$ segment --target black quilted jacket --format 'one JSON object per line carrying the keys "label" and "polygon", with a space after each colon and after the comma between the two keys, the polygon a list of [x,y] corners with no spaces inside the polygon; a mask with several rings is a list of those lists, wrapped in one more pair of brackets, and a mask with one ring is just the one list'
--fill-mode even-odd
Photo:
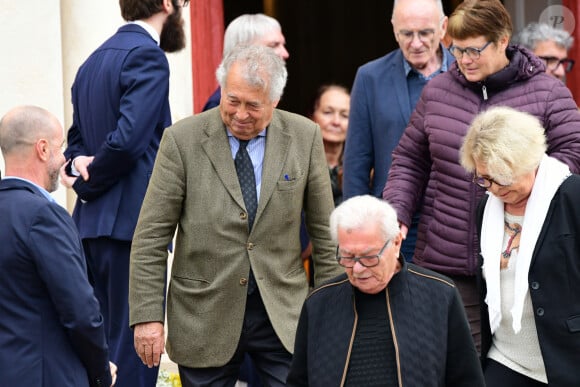
{"label": "black quilted jacket", "polygon": [[[399,386],[427,387],[434,386],[472,387],[485,386],[477,354],[459,295],[452,281],[445,277],[412,264],[403,263],[403,269],[394,276],[388,285],[386,295],[387,311],[391,319],[391,330],[394,341],[397,363]],[[353,288],[344,274],[315,290],[306,300],[301,313],[296,338],[294,357],[287,383],[287,386],[344,386],[357,319],[355,309]]]}

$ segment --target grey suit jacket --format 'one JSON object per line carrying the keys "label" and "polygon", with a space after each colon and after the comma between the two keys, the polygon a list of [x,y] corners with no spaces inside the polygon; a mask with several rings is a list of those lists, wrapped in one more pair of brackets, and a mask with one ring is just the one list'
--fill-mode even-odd
{"label": "grey suit jacket", "polygon": [[167,302],[168,339],[167,348],[171,360],[188,367],[212,367],[224,365],[234,353],[241,333],[247,294],[247,280],[251,265],[268,314],[275,330],[287,350],[292,352],[299,313],[308,291],[308,285],[301,257],[300,235],[301,210],[305,210],[307,228],[312,241],[316,284],[343,272],[334,259],[335,247],[330,238],[328,222],[333,205],[329,176],[319,127],[309,119],[276,109],[267,131],[260,197],[255,222],[249,234],[245,207],[224,125],[217,107],[201,114],[181,120],[165,131],[139,219],[132,246],[130,281],[130,324],[164,320],[163,300],[168,253],[167,248],[177,227],[173,266],[170,275]]}

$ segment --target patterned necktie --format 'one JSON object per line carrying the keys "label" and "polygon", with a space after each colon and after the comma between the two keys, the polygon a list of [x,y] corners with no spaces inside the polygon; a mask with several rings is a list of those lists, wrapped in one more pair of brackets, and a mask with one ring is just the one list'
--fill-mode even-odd
{"label": "patterned necktie", "polygon": [[[257,208],[257,197],[255,177],[252,163],[246,148],[249,140],[239,140],[239,148],[234,160],[237,174],[248,216],[248,223],[249,231],[251,231],[255,217]],[[257,285],[251,267],[250,269],[247,292],[250,295],[256,291]]]}
{"label": "patterned necktie", "polygon": [[253,229],[252,228],[256,213],[258,202],[256,188],[256,182],[254,172],[253,165],[246,148],[249,140],[239,140],[240,145],[237,153],[235,157],[235,165],[244,201],[248,215],[248,220],[249,230]]}

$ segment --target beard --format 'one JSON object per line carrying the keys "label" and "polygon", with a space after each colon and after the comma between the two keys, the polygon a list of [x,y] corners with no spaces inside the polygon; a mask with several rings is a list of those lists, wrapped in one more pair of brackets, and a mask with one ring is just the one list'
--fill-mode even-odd
{"label": "beard", "polygon": [[57,190],[59,185],[59,177],[60,167],[61,167],[55,157],[51,153],[50,161],[48,165],[48,174],[49,180],[48,184],[50,184],[46,188],[48,192],[53,192]]}
{"label": "beard", "polygon": [[182,8],[176,8],[174,12],[170,14],[164,23],[160,37],[160,48],[164,51],[169,53],[176,52],[184,48],[186,44],[184,21],[181,12]]}

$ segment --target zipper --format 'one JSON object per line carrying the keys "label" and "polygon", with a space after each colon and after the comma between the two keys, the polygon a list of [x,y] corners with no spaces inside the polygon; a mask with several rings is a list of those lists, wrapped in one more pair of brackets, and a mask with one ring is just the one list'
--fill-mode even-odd
{"label": "zipper", "polygon": [[356,310],[356,306],[354,294],[352,298],[353,302],[353,309],[355,318],[354,321],[353,327],[349,344],[349,347],[347,355],[346,362],[344,366],[342,378],[340,386],[343,387],[345,383],[348,369],[349,361],[350,363],[350,358],[355,337],[356,329],[358,321],[358,315]]}
{"label": "zipper", "polygon": [[398,381],[398,386],[403,387],[402,375],[401,372],[400,359],[398,342],[394,326],[392,311],[390,301],[390,294],[389,289],[387,286],[386,291],[387,312],[389,316],[389,320],[392,338],[393,338],[393,343],[395,350],[396,361]]}
{"label": "zipper", "polygon": [[485,85],[482,86],[483,99],[486,100],[488,99],[487,90]]}

